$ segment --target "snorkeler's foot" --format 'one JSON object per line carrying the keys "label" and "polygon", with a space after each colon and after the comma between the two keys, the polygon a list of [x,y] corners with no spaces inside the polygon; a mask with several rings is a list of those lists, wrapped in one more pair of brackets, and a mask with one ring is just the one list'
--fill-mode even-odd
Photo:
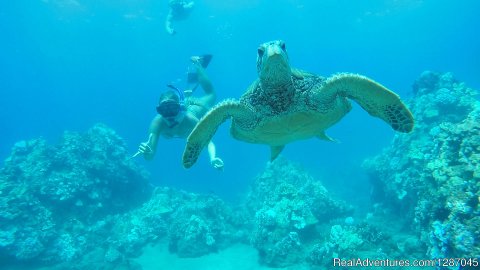
{"label": "snorkeler's foot", "polygon": [[201,57],[199,56],[191,56],[190,58],[191,62],[195,64],[199,64],[201,59]]}
{"label": "snorkeler's foot", "polygon": [[213,56],[214,55],[208,54],[204,54],[206,55],[197,56],[193,56],[189,59],[196,65],[200,65],[204,68],[206,68],[210,62]]}

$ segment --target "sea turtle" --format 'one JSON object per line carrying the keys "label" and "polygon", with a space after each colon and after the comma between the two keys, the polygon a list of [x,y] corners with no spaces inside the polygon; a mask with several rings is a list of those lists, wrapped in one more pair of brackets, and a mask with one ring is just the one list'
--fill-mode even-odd
{"label": "sea turtle", "polygon": [[413,130],[414,122],[412,114],[402,102],[398,95],[376,82],[366,77],[356,74],[342,73],[326,78],[290,67],[284,41],[277,40],[262,44],[258,49],[257,68],[259,78],[254,81],[239,101],[233,99],[222,101],[206,113],[189,135],[183,157],[183,164],[185,168],[191,167],[196,161],[202,149],[207,145],[220,125],[228,118],[232,118],[231,133],[234,138],[251,143],[266,144],[271,147],[271,160],[275,159],[283,149],[285,145],[293,141],[315,137],[326,140],[333,140],[325,134],[325,130],[340,121],[351,109],[350,99],[354,100],[371,115],[380,118],[389,124],[396,131],[407,133]]}

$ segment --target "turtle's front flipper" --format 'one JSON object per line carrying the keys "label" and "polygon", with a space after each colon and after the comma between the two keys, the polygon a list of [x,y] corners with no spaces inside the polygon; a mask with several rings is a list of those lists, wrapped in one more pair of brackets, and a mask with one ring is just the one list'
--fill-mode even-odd
{"label": "turtle's front flipper", "polygon": [[388,123],[395,130],[406,133],[412,131],[414,124],[414,120],[412,114],[400,99],[398,95],[388,89],[380,84],[366,77],[355,74],[339,74],[329,78],[320,90],[319,95],[329,98],[333,98],[338,95],[353,99],[371,115],[382,119]]}
{"label": "turtle's front flipper", "polygon": [[226,100],[221,102],[211,109],[198,123],[187,138],[187,143],[183,155],[183,165],[185,168],[189,168],[196,162],[201,151],[208,143],[212,138],[221,124],[229,118],[233,117],[240,120],[246,117],[250,117],[254,114],[251,110],[236,100]]}

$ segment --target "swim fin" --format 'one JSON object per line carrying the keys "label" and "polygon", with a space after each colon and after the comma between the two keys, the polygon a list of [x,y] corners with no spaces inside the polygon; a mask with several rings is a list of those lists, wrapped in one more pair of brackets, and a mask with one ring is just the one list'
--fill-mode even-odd
{"label": "swim fin", "polygon": [[199,60],[203,68],[207,68],[207,67],[211,60],[213,56],[214,55],[209,54],[205,54],[199,57],[201,58]]}

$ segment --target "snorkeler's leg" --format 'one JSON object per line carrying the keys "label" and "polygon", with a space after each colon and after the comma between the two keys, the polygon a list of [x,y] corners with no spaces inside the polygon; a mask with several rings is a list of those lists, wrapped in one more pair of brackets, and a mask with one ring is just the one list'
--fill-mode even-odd
{"label": "snorkeler's leg", "polygon": [[191,58],[191,59],[196,69],[196,73],[198,78],[198,82],[202,87],[203,91],[204,89],[205,95],[197,100],[202,103],[200,105],[205,107],[208,108],[212,107],[215,103],[216,101],[216,93],[214,89],[213,85],[206,72],[205,68],[203,67],[199,57],[194,57]]}
{"label": "snorkeler's leg", "polygon": [[215,93],[213,85],[210,80],[205,68],[202,64],[202,58],[198,56],[193,56],[191,59],[194,64],[196,70],[198,82],[202,87],[204,91],[207,95],[211,94],[215,95]]}
{"label": "snorkeler's leg", "polygon": [[[192,94],[200,84],[199,79],[199,75],[197,71],[197,67],[199,63],[203,69],[206,69],[211,60],[213,56],[214,55],[208,54],[203,54],[205,55],[197,56],[192,56],[190,59],[194,65],[193,68],[196,70],[192,70],[190,67],[187,73],[187,84],[188,86],[186,91],[185,92],[189,94]],[[203,73],[205,74],[205,70]]]}

